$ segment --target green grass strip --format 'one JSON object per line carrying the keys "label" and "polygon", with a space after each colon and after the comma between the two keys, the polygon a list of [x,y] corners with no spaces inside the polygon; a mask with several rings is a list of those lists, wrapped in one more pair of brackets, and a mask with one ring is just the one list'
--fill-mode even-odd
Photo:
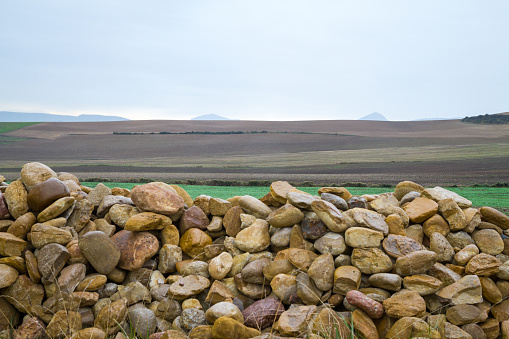
{"label": "green grass strip", "polygon": [[0,122],[0,134],[9,132],[26,127],[37,124],[42,123],[40,122]]}

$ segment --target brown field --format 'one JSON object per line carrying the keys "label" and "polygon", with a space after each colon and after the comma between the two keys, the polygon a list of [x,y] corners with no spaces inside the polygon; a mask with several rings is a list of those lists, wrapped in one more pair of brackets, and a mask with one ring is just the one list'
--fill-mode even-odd
{"label": "brown field", "polygon": [[[358,182],[377,184],[394,184],[402,180],[412,180],[427,185],[451,185],[492,184],[509,181],[509,125],[479,125],[463,123],[457,120],[441,121],[393,122],[359,121],[307,121],[289,122],[245,121],[142,121],[75,123],[44,123],[1,134],[5,137],[14,137],[18,141],[0,144],[0,173],[11,180],[16,178],[22,165],[30,161],[41,161],[58,171],[72,172],[83,178],[107,178],[120,181],[139,178],[147,178],[167,181],[192,179],[203,180],[214,179],[243,181],[254,180],[287,180],[297,182],[310,181],[323,184]],[[187,132],[191,131],[209,132],[242,131],[266,131],[269,133],[218,134],[159,134],[119,135],[112,132]]]}

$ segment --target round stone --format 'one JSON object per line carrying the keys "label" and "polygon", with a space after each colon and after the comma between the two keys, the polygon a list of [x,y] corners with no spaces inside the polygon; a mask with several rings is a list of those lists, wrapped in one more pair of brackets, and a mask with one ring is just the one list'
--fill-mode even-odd
{"label": "round stone", "polygon": [[156,183],[149,183],[143,185],[135,186],[131,192],[131,198],[135,205],[141,210],[166,215],[171,215],[175,214],[184,208],[184,199],[176,193],[174,189],[171,190]]}
{"label": "round stone", "polygon": [[7,287],[11,285],[15,282],[19,275],[19,273],[16,269],[11,266],[3,264],[0,264],[0,289],[3,288]]}
{"label": "round stone", "polygon": [[212,238],[200,229],[196,228],[191,228],[185,232],[182,236],[180,240],[180,246],[182,249],[182,251],[193,258],[194,258],[204,253],[204,248],[207,246],[212,244]]}
{"label": "round stone", "polygon": [[504,242],[501,236],[496,230],[492,229],[484,229],[475,232],[472,237],[480,251],[492,255],[496,255],[501,253],[504,249]]}
{"label": "round stone", "polygon": [[140,269],[146,261],[154,256],[157,252],[159,248],[159,242],[155,236],[148,232],[134,232],[123,230],[114,235],[111,239],[120,251],[120,258],[117,265],[120,268],[130,271],[134,271]]}
{"label": "round stone", "polygon": [[213,324],[219,318],[223,316],[229,317],[238,321],[244,324],[244,317],[242,313],[237,306],[230,302],[220,302],[211,306],[205,313],[205,318],[209,324]]}
{"label": "round stone", "polygon": [[121,253],[116,244],[105,233],[98,231],[93,231],[87,233],[79,238],[79,247],[81,252],[98,273],[107,274],[111,272],[117,265],[120,259]]}
{"label": "round stone", "polygon": [[21,170],[21,179],[24,184],[27,188],[29,190],[34,186],[47,180],[50,178],[56,178],[57,174],[53,170],[47,166],[41,163],[37,162],[31,162],[24,165]]}
{"label": "round stone", "polygon": [[30,191],[27,196],[27,201],[31,209],[35,211],[41,211],[52,204],[52,203],[60,198],[65,197],[70,195],[70,192],[66,185],[59,180],[55,178],[49,178],[49,179],[32,187]]}

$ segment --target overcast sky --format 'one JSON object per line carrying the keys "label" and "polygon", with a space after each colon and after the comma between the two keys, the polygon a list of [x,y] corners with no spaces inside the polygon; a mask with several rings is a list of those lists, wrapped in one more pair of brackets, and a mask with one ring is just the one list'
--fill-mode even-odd
{"label": "overcast sky", "polygon": [[216,114],[235,119],[266,120],[357,119],[375,111],[392,120],[408,120],[439,117],[457,117],[509,111],[509,1],[505,0],[368,0],[223,0],[180,0],[128,1],[124,0],[50,1],[0,0],[0,110],[68,114],[97,114],[118,115],[133,119],[187,119],[204,114]]}

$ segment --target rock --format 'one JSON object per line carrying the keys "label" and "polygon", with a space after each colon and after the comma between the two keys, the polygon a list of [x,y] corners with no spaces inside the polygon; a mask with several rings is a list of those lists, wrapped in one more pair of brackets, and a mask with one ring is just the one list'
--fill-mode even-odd
{"label": "rock", "polygon": [[27,235],[36,221],[36,217],[32,212],[28,212],[21,216],[12,223],[8,228],[7,232],[12,234],[19,238],[26,239]]}
{"label": "rock", "polygon": [[418,251],[412,252],[404,256],[397,259],[394,266],[396,273],[402,276],[412,275],[417,274],[423,274],[427,272],[437,261],[437,257],[436,253],[431,251],[425,250]]}
{"label": "rock", "polygon": [[116,204],[111,207],[108,212],[109,217],[114,224],[122,228],[124,228],[128,220],[134,215],[141,212],[138,208],[134,206],[123,204]]}
{"label": "rock", "polygon": [[210,213],[214,216],[224,216],[227,212],[232,206],[231,202],[228,201],[220,198],[211,198],[209,202],[209,207]]}
{"label": "rock", "polygon": [[240,215],[244,213],[244,212],[240,206],[234,206],[227,211],[223,218],[223,225],[226,231],[227,235],[231,237],[235,237],[241,229],[241,222]]}
{"label": "rock", "polygon": [[479,250],[477,246],[473,244],[470,244],[465,247],[454,255],[454,260],[460,265],[466,265],[470,259],[474,257],[475,255],[479,254]]}
{"label": "rock", "polygon": [[102,217],[103,217],[108,213],[112,206],[116,205],[117,204],[130,205],[134,205],[133,201],[130,198],[118,195],[107,195],[102,198],[102,199],[98,207],[97,208],[97,216]]}
{"label": "rock", "polygon": [[159,252],[159,257],[158,270],[162,273],[172,273],[176,271],[176,264],[183,260],[182,253],[182,249],[178,246],[170,244],[164,244],[161,248]]}
{"label": "rock", "polygon": [[471,259],[466,266],[465,271],[466,274],[474,274],[480,276],[490,276],[498,273],[501,263],[499,259],[491,255],[483,253],[480,253]]}
{"label": "rock", "polygon": [[95,327],[89,327],[78,331],[70,338],[74,339],[106,339],[106,333],[100,329]]}
{"label": "rock", "polygon": [[357,267],[361,272],[365,274],[369,274],[389,272],[392,268],[393,265],[391,260],[384,252],[377,248],[354,248],[351,258],[353,266]]}
{"label": "rock", "polygon": [[19,275],[19,272],[14,268],[8,265],[2,264],[0,264],[0,289],[10,286],[15,282]]}
{"label": "rock", "polygon": [[47,166],[41,163],[37,162],[30,162],[32,163],[27,163],[22,167],[21,172],[21,180],[28,190],[29,190],[34,186],[47,180],[50,178],[56,178],[57,174],[53,170]]}
{"label": "rock", "polygon": [[38,214],[37,218],[37,222],[42,223],[55,218],[62,214],[72,206],[75,202],[75,197],[64,197],[57,200]]}
{"label": "rock", "polygon": [[31,189],[27,196],[27,202],[30,208],[35,211],[39,212],[43,210],[49,206],[54,202],[60,198],[69,196],[70,192],[66,185],[56,178],[53,177],[41,183],[34,185]]}
{"label": "rock", "polygon": [[37,253],[38,269],[44,279],[48,281],[52,281],[59,273],[66,263],[70,255],[68,251],[64,246],[54,243],[43,246]]}
{"label": "rock", "polygon": [[438,201],[439,209],[440,214],[446,219],[449,225],[451,231],[458,231],[463,229],[467,226],[467,222],[466,217],[464,213],[453,198],[448,198],[450,199],[446,199]]}
{"label": "rock", "polygon": [[334,194],[328,193],[322,193],[320,196],[321,199],[330,203],[340,210],[344,210],[343,211],[348,209],[348,204],[345,199],[342,198]]}
{"label": "rock", "polygon": [[20,238],[16,236],[6,232],[0,232],[0,256],[20,256],[27,246],[27,242]]}
{"label": "rock", "polygon": [[246,196],[241,197],[239,201],[239,206],[244,209],[246,213],[251,214],[260,219],[266,219],[272,211],[269,207],[259,200],[249,195],[244,195]]}
{"label": "rock", "polygon": [[371,318],[377,319],[382,317],[384,313],[384,309],[382,305],[378,302],[368,297],[360,291],[354,290],[348,291],[345,297],[349,304],[353,306],[361,309]]}
{"label": "rock", "polygon": [[443,288],[437,292],[437,296],[455,305],[466,304],[474,304],[478,303],[482,301],[482,290],[480,281],[478,276],[472,275],[467,275],[462,278],[456,282],[450,285]]}
{"label": "rock", "polygon": [[10,216],[8,208],[5,200],[2,191],[0,191],[0,220],[9,218]]}
{"label": "rock", "polygon": [[272,291],[279,299],[283,301],[287,301],[291,293],[296,293],[296,276],[282,273],[279,273],[272,279],[270,284]]}
{"label": "rock", "polygon": [[327,193],[336,195],[347,201],[351,198],[352,198],[352,195],[346,188],[342,187],[322,187],[318,190],[318,194],[320,195],[324,193]]}
{"label": "rock", "polygon": [[107,277],[105,275],[96,273],[91,273],[93,274],[86,275],[84,279],[80,282],[76,288],[76,291],[95,291],[105,285],[107,281]]}
{"label": "rock", "polygon": [[278,330],[282,336],[294,336],[292,337],[303,335],[308,327],[309,321],[313,314],[316,310],[316,306],[296,306],[282,313],[279,319],[278,324]]}
{"label": "rock", "polygon": [[241,323],[244,323],[244,317],[242,313],[237,306],[230,302],[220,302],[211,306],[205,313],[205,318],[209,324],[214,324],[216,320],[223,316],[231,318]]}
{"label": "rock", "polygon": [[267,222],[258,218],[252,225],[245,229],[239,232],[235,238],[235,245],[241,250],[247,252],[253,253],[260,252],[266,249],[270,244],[270,236]]}
{"label": "rock", "polygon": [[141,338],[148,339],[150,334],[154,333],[156,329],[156,317],[153,311],[149,309],[142,307],[138,307],[140,308],[135,308],[128,311],[128,315],[130,320],[130,324],[134,330],[137,335]]}
{"label": "rock", "polygon": [[480,212],[483,219],[498,226],[504,230],[505,230],[509,229],[509,217],[503,213],[491,207],[485,206],[480,208]]}
{"label": "rock", "polygon": [[29,208],[27,200],[27,196],[28,194],[21,180],[17,180],[10,183],[7,187],[3,195],[6,204],[7,204],[10,215],[15,219],[16,219],[28,212]]}
{"label": "rock", "polygon": [[164,215],[151,212],[143,212],[132,215],[127,221],[124,226],[124,229],[128,231],[134,231],[138,232],[142,231],[161,230],[171,225],[172,223],[171,219]]}
{"label": "rock", "polygon": [[50,226],[44,224],[36,223],[31,229],[31,239],[32,245],[36,248],[41,248],[48,244],[55,243],[62,245],[66,245],[71,241],[72,237],[71,232],[66,229]]}
{"label": "rock", "polygon": [[461,208],[469,208],[472,204],[472,202],[456,193],[443,188],[437,186],[431,189],[426,189],[422,192],[422,196],[426,197],[433,200],[437,202],[441,200],[449,199],[453,199],[457,205]]}
{"label": "rock", "polygon": [[397,184],[394,191],[394,195],[398,200],[402,200],[403,197],[407,194],[411,192],[416,192],[420,193],[426,189],[422,186],[411,181],[404,181]]}
{"label": "rock", "polygon": [[363,311],[359,309],[355,309],[352,313],[352,322],[353,326],[357,331],[363,338],[379,338],[379,334],[375,325],[372,319]]}
{"label": "rock", "polygon": [[193,206],[186,210],[180,219],[179,233],[184,234],[188,229],[193,228],[198,228],[201,230],[206,230],[210,222],[206,214],[197,206]]}
{"label": "rock", "polygon": [[249,283],[242,280],[241,274],[237,274],[234,278],[234,282],[236,287],[241,293],[250,298],[255,300],[265,298],[270,294],[271,290],[269,286],[258,284]]}
{"label": "rock", "polygon": [[387,235],[389,230],[387,223],[385,222],[385,218],[374,211],[366,209],[360,208],[352,208],[351,212],[355,221],[360,226],[369,228]]}
{"label": "rock", "polygon": [[[266,282],[263,273],[264,268],[270,263],[270,260],[266,258],[255,260],[249,263],[243,268],[241,272],[241,276],[242,280],[249,283],[258,284],[263,284]],[[233,263],[233,258],[232,261]]]}
{"label": "rock", "polygon": [[411,221],[414,223],[421,223],[432,217],[437,213],[438,209],[438,204],[433,200],[422,197],[418,197],[403,207],[403,209],[406,213]]}
{"label": "rock", "polygon": [[504,249],[504,242],[502,238],[496,230],[490,229],[484,229],[475,232],[472,237],[480,251],[481,251],[487,254],[494,255],[500,254]]}
{"label": "rock", "polygon": [[190,331],[197,327],[202,325],[206,325],[205,315],[204,311],[199,309],[193,308],[184,309],[182,313],[179,318],[181,327],[186,331]]}
{"label": "rock", "polygon": [[127,303],[126,299],[119,299],[104,307],[100,311],[96,317],[94,321],[94,326],[104,331],[107,335],[112,335],[116,333],[120,330],[119,325],[124,321],[126,317],[128,312],[127,307]]}
{"label": "rock", "polygon": [[426,220],[423,224],[423,231],[426,236],[430,237],[433,233],[437,232],[445,236],[449,234],[450,230],[449,225],[445,219],[440,215],[439,214],[435,214],[430,218]]}
{"label": "rock", "polygon": [[314,244],[314,248],[319,252],[323,254],[329,253],[336,256],[342,253],[346,250],[346,245],[344,239],[342,235],[337,233],[329,232],[320,238],[316,240]]}
{"label": "rock", "polygon": [[311,208],[316,214],[331,231],[337,233],[344,232],[348,226],[347,221],[344,215],[332,204],[326,201],[322,200],[316,200],[311,203]]}
{"label": "rock", "polygon": [[271,226],[281,228],[285,227],[289,227],[299,223],[304,219],[304,214],[296,207],[290,204],[285,204],[285,205],[274,211],[269,214],[267,218],[267,221]]}
{"label": "rock", "polygon": [[242,313],[244,320],[244,324],[249,327],[262,330],[270,326],[279,319],[280,315],[285,311],[284,305],[276,298],[268,297],[270,298],[261,299],[257,301],[242,311]]}
{"label": "rock", "polygon": [[442,286],[442,282],[438,279],[428,275],[420,274],[415,275],[407,276],[403,279],[403,284],[406,289],[417,292],[422,296],[433,294],[437,292]]}
{"label": "rock", "polygon": [[502,322],[508,320],[509,320],[509,300],[507,299],[495,305],[491,308],[491,312],[493,315],[497,320],[497,321]]}
{"label": "rock", "polygon": [[424,300],[417,292],[408,290],[402,290],[397,292],[383,302],[383,307],[387,315],[391,317],[397,318],[408,317],[420,317],[424,315],[426,311],[426,304]]}
{"label": "rock", "polygon": [[334,280],[333,293],[344,295],[351,290],[356,290],[359,288],[361,280],[361,271],[357,268],[353,266],[341,266],[335,269],[334,276]]}
{"label": "rock", "polygon": [[180,240],[180,246],[183,252],[190,256],[194,258],[204,254],[204,248],[207,246],[212,244],[212,239],[204,232],[197,228],[191,228],[185,232],[182,236]]}
{"label": "rock", "polygon": [[302,193],[293,191],[289,191],[287,195],[288,203],[289,203],[301,209],[311,210],[311,203],[316,200],[319,200],[319,198],[306,193]]}
{"label": "rock", "polygon": [[296,278],[297,296],[307,305],[317,305],[320,301],[322,295],[322,291],[317,288],[314,282],[310,279],[308,274],[304,273],[299,273]]}
{"label": "rock", "polygon": [[[340,314],[335,312],[326,306],[319,311],[317,309],[311,310],[308,320],[309,321],[308,332],[306,335],[310,334],[310,337],[317,336],[327,338],[351,338],[353,334],[351,326],[351,318],[348,313],[344,312]],[[297,323],[300,317],[296,319]],[[314,316],[317,312],[318,314]]]}
{"label": "rock", "polygon": [[383,247],[386,253],[390,256],[394,258],[399,258],[413,252],[415,252],[423,249],[423,246],[412,238],[406,236],[389,234],[383,241]]}
{"label": "rock", "polygon": [[345,240],[347,245],[354,248],[358,248],[379,247],[381,242],[384,238],[383,233],[366,228],[362,227],[350,227],[345,233]]}
{"label": "rock", "polygon": [[98,273],[105,274],[109,274],[117,265],[120,259],[121,253],[118,247],[113,240],[104,233],[99,231],[93,231],[81,236],[78,241],[80,250],[81,252]]}
{"label": "rock", "polygon": [[177,300],[183,300],[194,295],[198,294],[203,291],[210,286],[210,281],[202,276],[196,275],[189,275],[178,280],[170,285],[168,292],[168,296],[173,298]]}
{"label": "rock", "polygon": [[445,325],[445,336],[446,338],[457,339],[472,339],[472,337],[468,333],[464,331],[460,328],[459,327],[448,322],[446,322]]}
{"label": "rock", "polygon": [[475,306],[466,304],[456,305],[451,307],[447,309],[446,314],[447,320],[451,323],[457,326],[478,322],[480,320],[481,314],[480,309]]}
{"label": "rock", "polygon": [[271,243],[272,245],[277,247],[278,248],[284,248],[289,246],[290,242],[291,235],[292,229],[291,227],[285,227],[287,228],[283,228],[277,229],[271,237]]}
{"label": "rock", "polygon": [[35,317],[28,317],[20,326],[16,331],[15,338],[19,339],[42,338],[46,337],[46,325],[39,318]]}
{"label": "rock", "polygon": [[166,187],[157,183],[149,183],[147,184],[135,186],[131,191],[131,199],[138,208],[144,211],[157,213],[169,216],[177,213],[184,208],[184,199],[176,193],[170,186]]}
{"label": "rock", "polygon": [[73,292],[80,282],[85,278],[86,274],[86,266],[80,263],[72,264],[67,266],[60,271],[60,275],[57,281],[57,284],[60,291],[67,293]]}
{"label": "rock", "polygon": [[437,254],[437,261],[442,262],[450,262],[452,259],[455,253],[453,248],[447,240],[445,236],[437,232],[431,235],[430,240],[430,250]]}
{"label": "rock", "polygon": [[461,329],[462,330],[467,333],[473,338],[480,339],[486,339],[486,336],[484,332],[481,327],[476,324],[468,324],[462,326]]}
{"label": "rock", "polygon": [[287,193],[294,189],[292,185],[285,181],[275,181],[277,182],[273,182],[270,186],[270,193],[271,195],[274,199],[275,200],[280,203],[285,204],[287,200]]}
{"label": "rock", "polygon": [[500,302],[503,298],[502,294],[500,290],[494,282],[490,278],[486,277],[481,277],[478,279],[480,279],[482,290],[483,298],[494,304],[496,304]]}
{"label": "rock", "polygon": [[49,337],[54,338],[62,338],[70,336],[73,333],[77,331],[82,329],[82,322],[81,315],[77,312],[70,311],[60,310],[53,316],[46,329],[46,333]]}
{"label": "rock", "polygon": [[136,270],[142,267],[145,262],[156,254],[159,248],[159,242],[155,236],[148,232],[134,232],[123,230],[114,235],[111,239],[120,252],[120,258],[117,265],[120,268],[130,271]]}
{"label": "rock", "polygon": [[232,318],[228,317],[221,317],[217,319],[212,327],[212,332],[213,338],[218,339],[230,339],[234,338],[245,339],[255,337],[259,335],[260,331],[246,326]]}
{"label": "rock", "polygon": [[308,274],[315,284],[318,289],[325,292],[333,288],[334,280],[334,273],[335,269],[333,256],[331,254],[327,253],[316,258],[311,265],[308,270]]}
{"label": "rock", "polygon": [[231,269],[233,265],[233,258],[228,252],[224,252],[211,260],[208,267],[211,277],[217,280],[222,280],[228,274]]}

